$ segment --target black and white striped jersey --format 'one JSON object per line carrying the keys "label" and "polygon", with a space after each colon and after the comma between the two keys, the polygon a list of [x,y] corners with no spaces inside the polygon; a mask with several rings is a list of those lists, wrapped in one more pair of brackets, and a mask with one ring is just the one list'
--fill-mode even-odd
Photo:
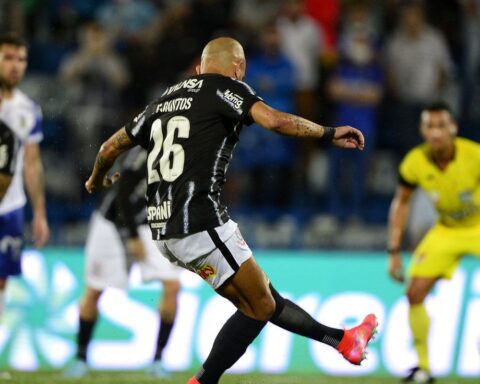
{"label": "black and white striped jersey", "polygon": [[136,147],[129,151],[121,164],[119,171],[121,175],[116,184],[105,194],[98,210],[105,218],[114,223],[123,239],[129,238],[138,237],[138,226],[147,223],[146,216],[146,205],[145,201],[146,187],[146,165],[147,153],[142,147]]}
{"label": "black and white striped jersey", "polygon": [[126,130],[133,141],[148,150],[147,167],[147,216],[154,240],[175,237],[198,232],[219,226],[227,222],[229,218],[226,207],[220,201],[221,188],[225,181],[225,175],[243,124],[250,124],[249,111],[254,103],[261,100],[247,84],[229,77],[215,74],[205,74],[191,77],[166,89],[160,98],[148,105],[143,112],[126,125]]}
{"label": "black and white striped jersey", "polygon": [[17,157],[19,149],[21,144],[20,141],[13,131],[2,121],[0,121],[0,173],[10,176],[13,176],[16,166]]}

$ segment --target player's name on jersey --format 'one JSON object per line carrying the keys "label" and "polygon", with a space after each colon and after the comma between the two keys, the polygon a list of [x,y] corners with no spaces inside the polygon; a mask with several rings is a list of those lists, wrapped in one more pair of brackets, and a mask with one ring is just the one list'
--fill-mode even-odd
{"label": "player's name on jersey", "polygon": [[166,89],[162,95],[162,97],[170,94],[183,88],[194,90],[192,89],[200,90],[203,84],[203,80],[199,80],[194,78],[192,79],[188,79],[170,87]]}
{"label": "player's name on jersey", "polygon": [[187,110],[191,108],[193,98],[177,98],[175,99],[169,100],[158,104],[155,111],[157,113],[161,113],[172,112],[176,111]]}
{"label": "player's name on jersey", "polygon": [[147,211],[147,218],[150,223],[156,221],[163,221],[168,220],[171,216],[171,200],[166,200],[168,201],[164,201],[161,205],[157,206],[148,206]]}

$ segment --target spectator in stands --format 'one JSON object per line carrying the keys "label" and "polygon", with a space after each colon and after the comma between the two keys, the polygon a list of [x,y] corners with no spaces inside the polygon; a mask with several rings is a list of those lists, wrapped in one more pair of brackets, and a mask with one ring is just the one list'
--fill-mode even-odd
{"label": "spectator in stands", "polygon": [[281,0],[236,0],[233,10],[233,21],[237,29],[239,29],[242,35],[246,35],[249,40],[255,40],[264,27],[266,25],[274,20],[278,13],[280,3],[281,5]]}
{"label": "spectator in stands", "polygon": [[326,49],[331,52],[336,51],[339,23],[341,15],[341,7],[340,0],[306,0],[306,6],[307,14],[315,20],[321,29],[324,37],[324,41]]}
{"label": "spectator in stands", "polygon": [[70,106],[67,113],[67,120],[73,136],[75,145],[75,158],[80,170],[79,181],[83,179],[83,171],[87,172],[90,165],[88,157],[95,149],[95,143],[101,143],[124,118],[121,113],[122,109],[121,91],[129,82],[129,72],[122,60],[112,49],[111,43],[104,30],[98,23],[90,22],[83,26],[80,32],[80,46],[78,50],[65,58],[61,65],[60,72],[61,79],[65,82],[65,97],[68,97]]}
{"label": "spectator in stands", "polygon": [[[246,186],[249,203],[258,208],[285,206],[291,201],[293,171],[296,164],[297,149],[296,142],[284,136],[272,135],[257,125],[253,125],[242,132],[242,139],[237,150],[237,157],[233,165],[234,173],[245,172],[247,177]],[[293,65],[280,49],[280,37],[275,24],[269,24],[261,31],[260,46],[257,53],[253,55],[249,62],[246,80],[259,94],[267,102],[275,108],[291,113],[295,110],[295,85]]]}
{"label": "spectator in stands", "polygon": [[452,73],[453,65],[444,37],[426,23],[424,12],[421,3],[414,1],[410,1],[405,4],[401,10],[399,24],[391,38],[386,42],[385,61],[387,72],[390,98],[386,115],[388,119],[386,126],[390,131],[391,141],[400,152],[404,152],[416,144],[419,140],[417,130],[418,123],[416,119],[424,105],[436,99],[442,98],[442,94]]}
{"label": "spectator in stands", "polygon": [[[318,109],[316,93],[319,85],[320,57],[324,47],[322,33],[315,21],[306,14],[305,4],[305,0],[283,0],[283,6],[282,13],[277,22],[281,39],[281,47],[294,66],[294,75],[296,87],[296,113],[305,118],[315,121],[318,117],[316,113]],[[299,177],[304,180],[313,153],[315,149],[315,143],[310,140],[304,140],[299,142],[302,148],[300,152],[302,165],[299,171]]]}
{"label": "spectator in stands", "polygon": [[[346,205],[342,190],[343,181],[348,179],[352,181],[352,185],[348,189],[348,194],[351,199],[352,207],[345,206],[355,220],[361,219],[367,175],[369,155],[374,147],[377,125],[377,113],[383,90],[383,81],[372,31],[370,30],[369,11],[361,2],[350,6],[347,13],[344,31],[341,37],[339,62],[328,85],[328,93],[335,106],[334,119],[335,125],[348,121],[361,129],[365,136],[368,145],[362,153],[339,155],[338,151],[334,150],[329,151],[330,173],[328,186],[330,211],[334,216],[339,216],[341,207]],[[355,177],[351,178],[342,176],[348,165]]]}
{"label": "spectator in stands", "polygon": [[466,121],[462,126],[462,131],[464,135],[468,135],[480,141],[480,133],[478,128],[480,124],[480,111],[478,107],[478,102],[480,99],[480,41],[478,37],[480,34],[480,0],[463,0],[461,2],[463,13],[461,22],[459,23],[463,29],[463,43],[465,48],[463,52],[464,73],[463,80],[463,99],[464,103],[463,116]]}

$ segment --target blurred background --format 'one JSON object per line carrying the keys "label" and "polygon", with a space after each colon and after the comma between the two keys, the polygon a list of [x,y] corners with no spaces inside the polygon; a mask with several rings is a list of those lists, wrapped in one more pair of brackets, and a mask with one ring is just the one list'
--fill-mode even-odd
{"label": "blurred background", "polygon": [[[355,371],[318,346],[268,328],[235,369],[239,372],[255,370],[266,372],[323,372],[327,374],[364,374],[403,375],[415,360],[407,323],[407,307],[402,286],[389,281],[385,268],[386,219],[397,181],[397,165],[407,150],[419,142],[418,119],[422,106],[434,100],[446,100],[455,112],[462,136],[480,140],[480,0],[72,0],[0,0],[0,31],[16,31],[29,41],[29,69],[21,88],[42,107],[44,116],[42,154],[46,175],[47,212],[52,232],[50,247],[46,251],[27,250],[23,258],[24,276],[11,282],[5,315],[0,332],[0,366],[24,370],[62,367],[73,357],[79,297],[83,290],[83,250],[89,218],[100,197],[86,195],[84,185],[101,142],[137,113],[168,86],[193,73],[204,44],[213,37],[232,35],[245,46],[248,62],[246,81],[272,106],[329,125],[352,125],[364,131],[368,145],[363,152],[339,151],[312,141],[284,138],[254,126],[244,128],[224,187],[224,201],[268,273],[286,295],[329,324],[337,326],[364,315],[366,308],[378,314],[382,330],[366,365]],[[474,260],[466,260],[451,282],[442,283],[431,296],[428,309],[436,314],[433,326],[433,373],[439,375],[479,377],[480,270]],[[142,285],[138,270],[132,272],[129,292],[109,291],[101,305],[102,320],[97,343],[92,344],[92,368],[136,369],[147,365],[153,347],[151,331],[159,317],[151,306],[158,296],[159,285]],[[178,325],[165,365],[173,371],[196,368],[207,354],[215,333],[232,308],[198,279],[184,271]],[[419,194],[414,204],[407,242],[411,248],[435,218],[426,197]],[[281,357],[268,351],[285,351]]]}
{"label": "blurred background", "polygon": [[319,146],[316,142],[294,140],[274,135],[255,126],[244,129],[229,174],[224,196],[232,215],[240,224],[249,242],[257,248],[343,248],[384,249],[387,211],[397,180],[397,165],[403,154],[419,141],[417,126],[419,111],[423,104],[440,99],[448,101],[458,116],[461,136],[478,139],[480,118],[480,0],[408,1],[392,0],[47,0],[0,0],[0,31],[18,31],[28,39],[30,52],[28,75],[21,87],[43,108],[45,141],[41,144],[45,168],[49,219],[53,233],[51,244],[80,245],[84,241],[88,219],[96,204],[95,197],[86,196],[83,186],[100,143],[140,110],[167,86],[192,73],[205,43],[213,37],[227,35],[235,37],[245,46],[248,60],[247,80],[270,105],[328,125],[351,125],[361,129],[367,138],[367,149],[362,152],[347,152]]}

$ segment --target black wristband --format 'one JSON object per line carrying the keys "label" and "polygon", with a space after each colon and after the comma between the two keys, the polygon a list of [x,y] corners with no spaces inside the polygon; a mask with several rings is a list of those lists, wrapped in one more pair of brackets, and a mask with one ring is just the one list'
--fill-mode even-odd
{"label": "black wristband", "polygon": [[335,134],[336,129],[333,127],[323,126],[324,131],[323,135],[320,140],[323,143],[328,143],[328,144],[332,142]]}

